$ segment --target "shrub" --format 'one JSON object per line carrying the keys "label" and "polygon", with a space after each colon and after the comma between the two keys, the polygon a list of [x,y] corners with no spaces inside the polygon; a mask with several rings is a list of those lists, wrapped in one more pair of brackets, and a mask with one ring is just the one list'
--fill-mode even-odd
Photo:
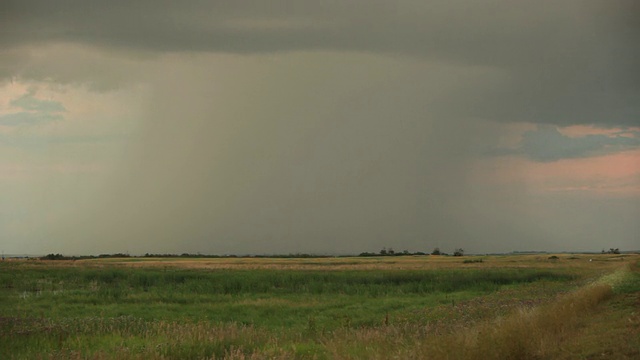
{"label": "shrub", "polygon": [[483,261],[483,259],[466,259],[462,262],[466,264],[469,263],[482,263]]}

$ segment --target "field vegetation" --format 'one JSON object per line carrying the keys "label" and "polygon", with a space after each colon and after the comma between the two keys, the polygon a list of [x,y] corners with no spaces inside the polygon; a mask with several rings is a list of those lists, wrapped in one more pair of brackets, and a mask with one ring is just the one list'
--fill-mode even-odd
{"label": "field vegetation", "polygon": [[[242,359],[282,358],[317,359],[399,358],[498,359],[582,358],[586,357],[633,358],[640,356],[640,290],[639,255],[550,255],[472,256],[421,256],[330,258],[199,258],[107,257],[79,260],[11,260],[0,263],[0,352],[2,359],[65,358],[136,359],[194,359],[217,358]],[[611,339],[603,341],[602,332],[609,333]]]}

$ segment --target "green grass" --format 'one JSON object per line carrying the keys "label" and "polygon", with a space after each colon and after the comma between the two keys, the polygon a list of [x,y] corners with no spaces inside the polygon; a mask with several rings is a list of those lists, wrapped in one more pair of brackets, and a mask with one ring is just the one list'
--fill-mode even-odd
{"label": "green grass", "polygon": [[308,317],[314,316],[322,326],[330,328],[343,325],[343,313],[348,312],[353,326],[372,325],[380,321],[380,314],[393,313],[493,292],[505,286],[542,281],[565,281],[573,279],[572,275],[530,269],[473,271],[469,270],[415,271],[338,271],[224,270],[217,271],[102,268],[59,268],[39,269],[3,271],[0,281],[4,306],[0,314],[19,314],[23,317],[42,316],[60,318],[92,316],[96,314],[111,317],[133,314],[143,319],[192,320],[204,319],[221,322],[234,322],[270,327],[289,326],[300,327],[306,325]]}
{"label": "green grass", "polygon": [[269,358],[333,358],[343,356],[366,357],[370,350],[358,346],[356,341],[344,349],[328,346],[337,337],[371,332],[392,331],[409,346],[416,341],[415,334],[436,327],[442,331],[503,314],[517,306],[537,303],[577,285],[587,278],[570,269],[528,268],[471,268],[424,270],[219,270],[164,268],[126,268],[114,266],[47,266],[8,262],[0,264],[0,354],[9,354],[8,358],[32,358],[40,356],[58,358],[204,358],[217,357],[240,358],[254,354]]}

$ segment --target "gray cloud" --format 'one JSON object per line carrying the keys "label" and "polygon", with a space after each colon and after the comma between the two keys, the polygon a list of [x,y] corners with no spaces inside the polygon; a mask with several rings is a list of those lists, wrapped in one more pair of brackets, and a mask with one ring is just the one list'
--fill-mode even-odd
{"label": "gray cloud", "polygon": [[38,99],[35,96],[34,90],[29,92],[17,98],[10,101],[8,105],[22,109],[23,111],[0,115],[0,125],[10,126],[31,125],[36,125],[64,119],[63,115],[59,113],[66,111],[64,107],[61,103],[55,101]]}
{"label": "gray cloud", "polygon": [[240,4],[210,2],[159,3],[155,1],[141,1],[133,5],[126,2],[64,1],[53,4],[46,0],[30,1],[6,2],[2,15],[9,30],[3,41],[7,45],[55,41],[70,41],[164,52],[187,51],[263,52],[311,49],[381,51],[433,56],[487,64],[520,64],[524,61],[535,62],[543,49],[559,50],[558,45],[573,42],[577,50],[594,45],[594,41],[613,35],[613,41],[632,41],[639,28],[633,22],[633,11],[638,9],[632,1],[578,1],[558,3],[553,1],[512,3],[501,1],[479,3],[463,1],[438,1],[426,3],[415,1],[402,1],[391,3],[385,1],[313,2],[272,1],[268,5],[257,0]]}
{"label": "gray cloud", "polygon": [[[122,134],[104,135],[88,135],[74,136],[70,135],[54,136],[49,134],[43,135],[14,135],[0,134],[0,144],[7,146],[29,149],[34,149],[56,145],[81,144],[96,144],[117,142],[121,143],[127,140],[127,136]],[[45,123],[51,121],[56,121],[63,120],[63,117],[56,118],[52,119],[45,116],[44,119],[34,119],[32,114],[26,115],[22,115],[18,116],[14,115],[12,116],[19,118],[14,121],[10,125],[2,122],[3,117],[0,117],[0,124],[8,126],[14,126],[27,124],[31,125]]]}
{"label": "gray cloud", "polygon": [[37,112],[19,112],[2,115],[0,115],[0,125],[10,126],[31,125],[36,125],[46,123],[53,121],[58,121],[64,118],[61,114],[44,112],[45,113]]}
{"label": "gray cloud", "polygon": [[[73,1],[53,2],[43,1],[5,1],[1,19],[5,30],[0,41],[5,53],[20,47],[54,42],[87,44],[121,56],[141,58],[167,53],[186,52],[254,53],[317,50],[370,52],[413,56],[434,61],[498,68],[505,73],[498,86],[460,90],[457,107],[462,115],[507,121],[522,121],[563,125],[590,124],[601,126],[636,126],[640,120],[640,76],[638,72],[640,28],[635,20],[640,11],[636,1],[537,1],[512,3],[508,1],[472,2],[370,1],[328,2],[306,1],[292,3],[287,1],[241,3],[197,2],[172,3],[145,1],[132,5],[127,2]],[[31,69],[15,68],[5,75],[38,75]],[[21,58],[15,54],[6,56],[8,61]],[[93,65],[93,72],[99,72],[98,65]]]}
{"label": "gray cloud", "polygon": [[574,138],[565,136],[558,131],[556,127],[539,127],[537,131],[532,131],[524,133],[521,150],[524,154],[534,160],[541,161],[553,161],[566,158],[578,158],[613,153],[623,150],[640,147],[640,137],[636,137],[597,135],[589,135],[582,137]]}
{"label": "gray cloud", "polygon": [[596,134],[588,135],[581,137],[571,137],[564,135],[554,126],[545,125],[547,126],[538,126],[537,130],[524,132],[520,145],[516,148],[498,148],[488,152],[491,155],[521,155],[533,160],[543,162],[549,162],[563,159],[582,158],[593,156],[610,154],[640,147],[640,133],[637,131],[622,131],[612,135]]}
{"label": "gray cloud", "polygon": [[35,93],[28,93],[18,98],[11,100],[9,104],[16,107],[20,108],[24,110],[29,110],[49,113],[52,112],[61,112],[65,111],[64,106],[59,102],[54,101],[50,100],[44,100],[34,97]]}

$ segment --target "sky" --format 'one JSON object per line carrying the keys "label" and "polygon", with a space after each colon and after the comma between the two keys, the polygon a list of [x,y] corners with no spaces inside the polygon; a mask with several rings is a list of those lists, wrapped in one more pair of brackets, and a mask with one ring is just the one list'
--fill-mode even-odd
{"label": "sky", "polygon": [[84,1],[11,0],[0,3],[0,250],[8,254],[196,253],[209,254],[354,254],[388,249],[430,252],[435,246],[448,253],[459,247],[467,252],[639,250],[640,242],[640,3],[631,0],[529,1],[315,1]]}

